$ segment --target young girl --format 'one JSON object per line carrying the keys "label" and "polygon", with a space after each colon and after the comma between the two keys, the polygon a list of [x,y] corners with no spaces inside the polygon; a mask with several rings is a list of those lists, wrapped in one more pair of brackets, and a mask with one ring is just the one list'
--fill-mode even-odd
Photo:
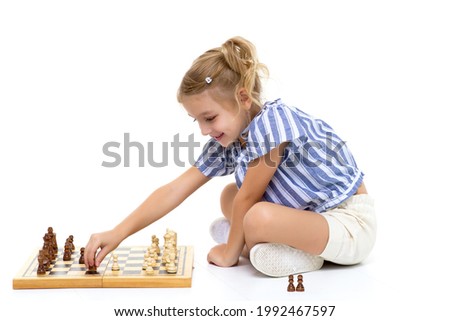
{"label": "young girl", "polygon": [[178,100],[199,125],[202,133],[211,137],[194,165],[173,181],[157,189],[133,212],[112,230],[92,235],[85,249],[85,261],[88,266],[97,265],[127,237],[166,215],[196,190],[215,176],[235,174],[236,182],[224,188],[220,200],[224,218],[215,221],[211,227],[212,236],[219,244],[210,250],[207,259],[210,263],[223,267],[236,266],[241,255],[249,255],[250,261],[256,269],[269,276],[283,276],[320,269],[324,260],[342,264],[356,264],[365,259],[374,245],[376,229],[373,201],[367,192],[363,182],[363,173],[359,170],[349,149],[328,124],[278,100],[263,104],[260,100],[261,88],[260,76],[268,70],[258,62],[254,45],[240,36],[227,40],[221,47],[209,50],[196,59],[182,80],[178,93]]}

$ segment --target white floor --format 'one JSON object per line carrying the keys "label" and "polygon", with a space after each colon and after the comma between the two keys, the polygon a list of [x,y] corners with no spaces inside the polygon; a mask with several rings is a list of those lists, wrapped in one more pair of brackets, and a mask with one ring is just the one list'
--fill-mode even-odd
{"label": "white floor", "polygon": [[[246,308],[247,318],[257,318],[258,306],[280,306],[293,307],[297,310],[301,306],[315,305],[322,306],[334,306],[333,320],[356,320],[363,314],[365,320],[376,320],[385,315],[398,316],[435,313],[439,299],[432,304],[427,296],[435,296],[435,293],[423,293],[426,287],[420,288],[419,276],[410,282],[408,288],[402,288],[403,275],[397,273],[395,267],[391,271],[394,275],[383,274],[382,262],[374,255],[360,265],[344,267],[326,262],[321,270],[304,274],[304,282],[305,292],[287,292],[288,277],[278,278],[266,277],[255,270],[247,259],[242,258],[238,267],[222,268],[210,265],[205,260],[208,248],[196,247],[192,287],[172,289],[59,289],[37,290],[11,290],[11,279],[2,278],[2,300],[1,315],[7,311],[12,312],[14,316],[29,317],[35,320],[46,320],[48,314],[64,316],[64,320],[78,320],[83,316],[91,320],[96,317],[109,320],[114,318],[114,309],[151,309],[155,308],[164,309],[174,307],[178,309],[209,309],[214,306],[222,310]],[[419,304],[413,314],[409,306]],[[275,318],[273,310],[267,319]]]}

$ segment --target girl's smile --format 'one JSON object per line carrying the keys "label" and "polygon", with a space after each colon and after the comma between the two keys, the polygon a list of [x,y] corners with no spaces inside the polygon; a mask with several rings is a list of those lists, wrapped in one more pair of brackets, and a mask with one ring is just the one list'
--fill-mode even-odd
{"label": "girl's smile", "polygon": [[220,141],[223,136],[224,136],[224,133],[223,133],[218,136],[213,136],[213,138],[214,138],[218,141]]}

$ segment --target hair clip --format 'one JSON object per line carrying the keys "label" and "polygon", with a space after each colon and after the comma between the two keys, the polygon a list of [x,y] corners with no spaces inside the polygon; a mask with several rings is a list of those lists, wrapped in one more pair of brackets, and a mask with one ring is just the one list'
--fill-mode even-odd
{"label": "hair clip", "polygon": [[212,78],[208,76],[208,77],[205,78],[205,82],[208,84],[210,84],[211,83],[213,79]]}

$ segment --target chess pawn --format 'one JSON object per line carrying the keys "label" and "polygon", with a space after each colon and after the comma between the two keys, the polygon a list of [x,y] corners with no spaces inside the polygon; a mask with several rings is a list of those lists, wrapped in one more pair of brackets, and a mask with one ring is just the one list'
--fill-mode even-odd
{"label": "chess pawn", "polygon": [[46,272],[46,266],[45,262],[46,258],[42,250],[39,251],[38,260],[38,267],[37,274],[40,275],[44,275]]}
{"label": "chess pawn", "polygon": [[303,280],[303,276],[302,275],[298,275],[297,279],[298,283],[296,289],[297,292],[304,292]]}
{"label": "chess pawn", "polygon": [[73,235],[69,235],[69,238],[71,246],[71,250],[72,252],[75,251],[75,245],[73,243],[74,239]]}
{"label": "chess pawn", "polygon": [[70,261],[71,259],[71,248],[70,244],[66,243],[65,247],[64,248],[63,261]]}
{"label": "chess pawn", "polygon": [[287,291],[290,292],[295,292],[296,289],[293,283],[294,282],[293,275],[289,275],[289,284],[287,288]]}
{"label": "chess pawn", "polygon": [[84,258],[84,254],[85,248],[83,247],[81,248],[80,249],[80,253],[79,264],[85,264]]}
{"label": "chess pawn", "polygon": [[85,274],[99,274],[99,272],[97,270],[97,266],[95,266],[95,263],[93,266],[89,266],[87,272],[86,270]]}
{"label": "chess pawn", "polygon": [[118,255],[115,253],[113,253],[113,264],[111,270],[114,271],[120,271],[120,267],[118,263]]}
{"label": "chess pawn", "polygon": [[177,268],[175,264],[175,256],[172,252],[169,256],[169,261],[166,265],[166,271],[171,274],[173,274],[177,272]]}

